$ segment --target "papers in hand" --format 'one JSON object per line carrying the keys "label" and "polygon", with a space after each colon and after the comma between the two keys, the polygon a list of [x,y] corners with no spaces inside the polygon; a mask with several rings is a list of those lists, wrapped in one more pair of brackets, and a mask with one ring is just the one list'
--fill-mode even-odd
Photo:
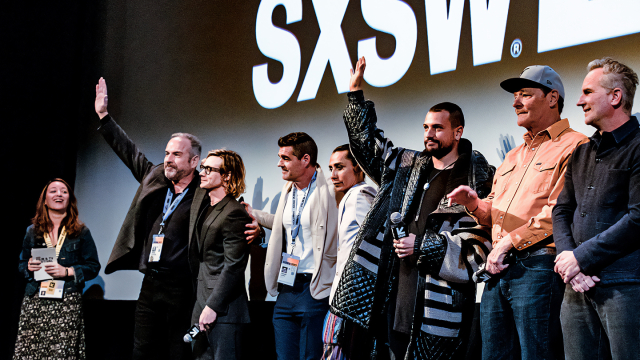
{"label": "papers in hand", "polygon": [[35,248],[31,250],[31,255],[33,260],[40,261],[41,269],[34,272],[34,279],[37,281],[48,280],[53,279],[45,270],[45,264],[57,264],[57,260],[55,248]]}

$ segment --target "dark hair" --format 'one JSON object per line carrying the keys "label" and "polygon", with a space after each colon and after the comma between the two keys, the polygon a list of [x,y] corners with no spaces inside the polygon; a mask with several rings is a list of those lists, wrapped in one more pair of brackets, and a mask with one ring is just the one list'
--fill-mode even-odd
{"label": "dark hair", "polygon": [[317,167],[317,155],[318,151],[317,146],[314,140],[307,134],[303,132],[294,132],[279,138],[278,142],[278,146],[281,147],[291,146],[293,150],[293,155],[300,159],[306,154],[308,154],[310,158],[310,163],[312,166]]}
{"label": "dark hair", "polygon": [[221,158],[223,162],[221,166],[221,175],[231,174],[228,183],[227,181],[226,193],[231,195],[236,198],[245,192],[245,168],[242,159],[239,154],[231,150],[221,149],[209,151],[203,162],[209,157],[213,156]]}
{"label": "dark hair", "polygon": [[36,206],[36,213],[32,220],[36,233],[36,234],[41,236],[46,233],[49,233],[53,228],[53,224],[49,216],[46,205],[46,194],[49,186],[54,182],[61,182],[66,186],[69,194],[69,200],[65,218],[61,221],[61,226],[64,226],[68,235],[73,238],[79,234],[85,225],[81,222],[80,222],[78,217],[77,200],[72,189],[66,181],[59,178],[55,178],[47,183],[42,191]]}
{"label": "dark hair", "polygon": [[453,103],[449,102],[442,102],[431,107],[429,112],[438,112],[447,111],[449,114],[449,120],[452,128],[456,128],[460,126],[465,127],[465,122],[463,112],[459,106]]}
{"label": "dark hair", "polygon": [[[561,114],[563,110],[564,106],[564,99],[560,96],[558,96],[558,102],[557,102],[559,114]],[[540,88],[542,90],[545,97],[553,90],[549,88],[544,86],[540,86],[537,88]]]}
{"label": "dark hair", "polygon": [[347,151],[347,153],[346,158],[349,159],[354,167],[358,165],[350,150],[350,148],[348,144],[344,144],[337,147],[333,150],[332,154],[338,152],[343,151]]}

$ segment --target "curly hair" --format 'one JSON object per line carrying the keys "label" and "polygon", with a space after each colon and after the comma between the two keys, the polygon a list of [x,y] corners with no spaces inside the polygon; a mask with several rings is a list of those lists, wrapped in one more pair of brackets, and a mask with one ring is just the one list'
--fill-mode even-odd
{"label": "curly hair", "polygon": [[36,233],[36,234],[41,236],[46,233],[49,233],[53,228],[53,224],[49,216],[46,204],[46,194],[50,185],[55,182],[62,182],[66,187],[69,194],[69,199],[66,211],[66,216],[62,221],[61,226],[65,227],[68,235],[72,237],[79,235],[85,225],[79,221],[78,215],[77,200],[72,189],[66,181],[60,178],[55,178],[47,183],[45,187],[43,188],[36,206],[36,213],[32,220]]}
{"label": "curly hair", "polygon": [[230,176],[228,183],[227,181],[226,193],[236,198],[245,192],[246,187],[245,182],[245,177],[246,171],[242,159],[239,154],[231,150],[221,149],[209,151],[203,162],[210,156],[215,156],[220,158],[224,161],[221,166],[221,175],[229,174]]}

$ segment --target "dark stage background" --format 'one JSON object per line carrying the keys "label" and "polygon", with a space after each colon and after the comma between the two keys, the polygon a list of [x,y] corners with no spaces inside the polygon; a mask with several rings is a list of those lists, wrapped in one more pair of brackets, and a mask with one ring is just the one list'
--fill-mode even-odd
{"label": "dark stage background", "polygon": [[[311,0],[261,1],[143,0],[99,0],[93,1],[35,2],[11,1],[1,6],[0,25],[2,42],[1,101],[8,165],[4,171],[8,218],[4,240],[6,255],[2,265],[4,293],[11,302],[2,319],[0,359],[11,359],[24,283],[16,271],[21,242],[43,185],[53,177],[63,177],[73,185],[78,196],[81,219],[92,229],[103,268],[138,184],[97,133],[98,121],[93,109],[94,87],[100,75],[106,77],[109,88],[109,111],[153,162],[162,162],[163,149],[171,132],[188,131],[200,136],[205,150],[226,147],[239,151],[247,166],[247,199],[252,199],[253,207],[275,208],[282,182],[276,168],[277,138],[291,131],[307,131],[320,146],[319,162],[325,169],[332,148],[347,141],[341,118],[347,100],[344,92],[345,60],[353,65],[358,56],[366,52],[369,68],[365,96],[375,101],[381,126],[398,146],[422,148],[422,121],[429,106],[444,100],[460,104],[468,120],[464,135],[496,166],[502,161],[505,139],[510,146],[522,143],[511,104],[513,97],[498,87],[500,79],[517,76],[526,65],[549,64],[562,75],[567,96],[564,114],[574,128],[589,135],[594,131],[584,125],[582,112],[575,106],[587,63],[595,58],[611,55],[640,71],[640,29],[636,17],[640,10],[637,0],[510,1],[486,0],[388,1],[316,1],[317,12]],[[104,272],[87,286],[85,311],[89,359],[128,359],[132,346],[133,312],[142,277],[138,272],[122,271],[105,277]],[[273,355],[270,316],[273,303],[259,296],[252,296],[253,349],[263,358]],[[331,63],[317,64],[309,70],[322,31],[340,45],[318,53],[332,54]],[[275,85],[286,74],[288,86],[270,87],[257,73],[261,64],[267,64],[268,80]],[[375,53],[367,52],[361,41],[376,37]],[[320,78],[315,94],[302,84]],[[517,38],[522,44],[516,57],[510,51]],[[274,32],[268,21],[290,33]],[[256,25],[260,6],[266,15]],[[334,23],[345,10],[340,29]],[[396,59],[386,70],[384,60]],[[427,23],[427,7],[434,18]],[[264,100],[265,93],[280,99]],[[297,71],[295,55],[300,53]]]}

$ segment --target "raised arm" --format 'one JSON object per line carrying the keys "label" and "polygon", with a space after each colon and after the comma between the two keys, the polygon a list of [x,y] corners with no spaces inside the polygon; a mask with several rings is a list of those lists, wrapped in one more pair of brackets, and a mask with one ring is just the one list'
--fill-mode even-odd
{"label": "raised arm", "polygon": [[100,118],[101,125],[98,129],[112,149],[130,170],[138,182],[142,182],[142,180],[146,175],[154,166],[138,148],[133,141],[129,138],[121,127],[117,125],[113,119],[108,113],[107,109],[108,101],[106,81],[101,77],[96,87],[95,111]]}
{"label": "raised arm", "polygon": [[377,118],[373,102],[365,100],[361,89],[366,62],[363,56],[357,62],[355,71],[352,71],[350,82],[350,93],[348,93],[349,104],[345,110],[343,117],[348,134],[351,150],[357,162],[369,177],[378,185],[380,184],[385,163],[391,168],[395,168],[395,159],[400,149],[393,148],[393,143],[384,137],[384,132],[376,127]]}

